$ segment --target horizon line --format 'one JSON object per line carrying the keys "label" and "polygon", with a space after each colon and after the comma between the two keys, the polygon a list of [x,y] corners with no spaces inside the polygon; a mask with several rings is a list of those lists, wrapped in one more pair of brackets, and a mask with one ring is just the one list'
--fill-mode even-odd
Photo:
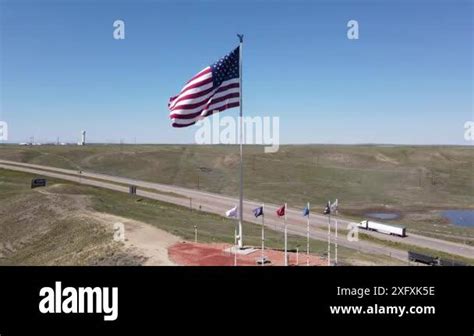
{"label": "horizon line", "polygon": [[[63,142],[58,144],[54,142],[34,143],[24,142],[4,142],[0,141],[0,145],[13,145],[30,147],[28,146],[71,146],[86,147],[89,145],[115,145],[119,146],[124,145],[128,146],[151,145],[157,145],[188,146],[239,146],[239,144],[207,144],[185,143],[172,143],[162,142],[164,143],[154,142],[133,143],[127,142],[89,142],[84,145],[80,145],[75,142]],[[386,143],[321,143],[316,142],[312,143],[280,143],[279,146],[312,146],[316,145],[323,146],[421,146],[419,147],[428,146],[445,146],[468,147],[473,146],[474,143],[458,144],[435,143],[429,144],[430,143],[422,144]],[[260,146],[264,147],[272,144],[244,144],[244,146]]]}

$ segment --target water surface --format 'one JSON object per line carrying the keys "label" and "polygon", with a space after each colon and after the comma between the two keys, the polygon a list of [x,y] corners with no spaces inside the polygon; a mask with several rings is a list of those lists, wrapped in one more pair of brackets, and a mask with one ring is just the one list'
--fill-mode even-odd
{"label": "water surface", "polygon": [[442,216],[449,220],[452,224],[459,226],[466,227],[474,227],[474,210],[446,210],[441,212]]}

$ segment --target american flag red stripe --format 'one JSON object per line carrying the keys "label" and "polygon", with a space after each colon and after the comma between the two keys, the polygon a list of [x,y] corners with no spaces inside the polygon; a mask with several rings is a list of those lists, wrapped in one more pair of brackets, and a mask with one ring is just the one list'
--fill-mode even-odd
{"label": "american flag red stripe", "polygon": [[170,98],[168,105],[173,127],[186,127],[195,124],[198,120],[211,115],[240,105],[239,57],[239,48],[237,48],[212,65],[205,68],[189,80],[178,95]]}

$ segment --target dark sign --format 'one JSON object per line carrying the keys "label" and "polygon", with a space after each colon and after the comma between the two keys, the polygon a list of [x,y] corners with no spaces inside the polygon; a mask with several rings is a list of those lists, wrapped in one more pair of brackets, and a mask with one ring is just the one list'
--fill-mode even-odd
{"label": "dark sign", "polygon": [[37,179],[32,179],[31,184],[31,188],[41,187],[45,187],[47,182],[46,179],[40,178],[35,178]]}

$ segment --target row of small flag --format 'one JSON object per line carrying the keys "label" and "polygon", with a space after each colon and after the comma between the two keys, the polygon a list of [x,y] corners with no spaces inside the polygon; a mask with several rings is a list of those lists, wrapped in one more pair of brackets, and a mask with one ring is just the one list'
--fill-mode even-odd
{"label": "row of small flag", "polygon": [[[338,207],[338,201],[337,199],[333,202],[328,201],[328,202],[323,212],[324,215],[328,215],[337,211]],[[238,215],[238,207],[236,206],[226,212],[226,216],[230,218],[236,218]],[[252,210],[253,214],[257,218],[264,215],[264,210],[263,205]],[[280,217],[285,216],[286,212],[286,205],[283,205],[276,210],[276,214]],[[310,210],[307,205],[303,210],[303,216],[310,216]]]}

